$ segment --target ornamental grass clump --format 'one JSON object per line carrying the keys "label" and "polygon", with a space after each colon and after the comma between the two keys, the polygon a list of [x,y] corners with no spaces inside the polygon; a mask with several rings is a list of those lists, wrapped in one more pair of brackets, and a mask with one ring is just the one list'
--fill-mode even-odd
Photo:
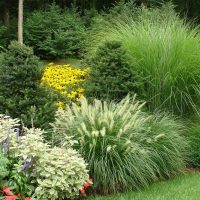
{"label": "ornamental grass clump", "polygon": [[200,166],[200,126],[198,122],[197,123],[193,123],[191,127],[191,124],[190,127],[187,132],[186,135],[187,139],[189,140],[191,152],[190,150],[190,158],[189,156],[190,162],[190,166],[199,168]]}
{"label": "ornamental grass clump", "polygon": [[102,194],[119,192],[138,188],[146,186],[150,183],[161,178],[168,177],[184,167],[185,149],[187,144],[181,134],[181,125],[172,119],[159,115],[148,115],[142,111],[143,103],[137,101],[135,97],[127,97],[118,103],[111,102],[107,103],[95,99],[90,105],[85,98],[81,99],[80,104],[67,105],[65,109],[57,112],[55,122],[52,124],[53,128],[53,139],[55,144],[63,147],[71,145],[78,150],[88,163],[90,176],[94,178],[95,182],[94,187],[97,193],[102,193]]}
{"label": "ornamental grass clump", "polygon": [[144,88],[137,92],[138,96],[144,96],[147,103],[148,108],[152,111],[161,109],[174,114],[185,115],[191,114],[194,112],[199,112],[200,84],[200,40],[199,27],[196,28],[186,22],[175,13],[174,8],[170,3],[157,8],[151,9],[143,7],[135,10],[132,15],[124,13],[123,18],[116,20],[110,20],[103,24],[98,30],[94,28],[89,44],[89,55],[96,54],[98,47],[106,41],[120,41],[126,53],[127,58],[131,63],[134,69],[144,82]]}

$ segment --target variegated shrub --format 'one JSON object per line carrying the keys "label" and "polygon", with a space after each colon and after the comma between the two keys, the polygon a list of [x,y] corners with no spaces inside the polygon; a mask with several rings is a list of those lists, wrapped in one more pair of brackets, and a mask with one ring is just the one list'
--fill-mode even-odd
{"label": "variegated shrub", "polygon": [[27,176],[29,181],[27,184],[31,186],[32,190],[29,195],[33,195],[31,199],[54,200],[68,198],[66,199],[71,199],[76,198],[79,194],[80,189],[82,189],[85,182],[89,182],[89,177],[85,162],[78,152],[69,147],[69,148],[52,147],[46,143],[43,137],[44,131],[39,129],[31,128],[32,129],[24,128],[21,135],[16,134],[18,133],[15,129],[18,125],[18,120],[2,115],[0,115],[0,148],[3,143],[3,149],[7,149],[3,153],[8,155],[9,159],[17,161],[13,165],[13,170],[22,175],[22,174]]}
{"label": "variegated shrub", "polygon": [[13,119],[8,116],[1,114],[0,115],[0,144],[3,143],[4,140],[6,140],[7,136],[10,132],[14,132],[16,127],[17,129],[19,126],[19,120],[17,119]]}

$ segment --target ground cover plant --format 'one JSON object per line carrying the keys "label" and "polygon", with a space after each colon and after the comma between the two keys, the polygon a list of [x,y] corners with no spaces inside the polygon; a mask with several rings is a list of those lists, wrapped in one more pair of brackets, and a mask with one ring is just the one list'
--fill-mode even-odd
{"label": "ground cover plant", "polygon": [[4,178],[8,176],[9,174],[8,166],[9,164],[9,160],[4,156],[2,152],[0,152],[0,188],[2,188],[3,184],[3,182]]}
{"label": "ground cover plant", "polygon": [[95,182],[94,187],[98,193],[112,193],[134,189],[146,186],[153,181],[163,178],[169,177],[184,167],[184,162],[187,145],[187,143],[181,133],[182,126],[176,121],[164,115],[158,114],[152,116],[142,112],[143,104],[134,98],[127,97],[118,103],[108,103],[95,100],[90,104],[85,98],[81,99],[80,104],[66,105],[65,110],[59,110],[56,114],[56,120],[52,125],[54,130],[53,135],[54,144],[64,146],[72,145],[75,149],[79,151],[86,161],[88,162],[90,175],[94,178]]}
{"label": "ground cover plant", "polygon": [[[132,17],[129,12],[128,17],[124,14],[123,18],[116,20],[112,19],[102,23],[102,26],[95,27],[91,35],[89,45],[89,54],[96,54],[100,45],[106,41],[116,40],[121,42],[123,47],[126,52],[127,58],[134,68],[133,71],[135,71],[141,76],[144,81],[144,88],[138,91],[138,95],[144,96],[147,103],[148,108],[152,111],[160,109],[180,115],[188,115],[193,112],[198,112],[200,90],[199,83],[200,69],[199,67],[200,59],[199,55],[200,51],[200,38],[198,28],[195,28],[188,24],[176,14],[170,3],[159,8],[149,9],[144,7],[133,12]],[[145,95],[142,94],[145,90]]]}

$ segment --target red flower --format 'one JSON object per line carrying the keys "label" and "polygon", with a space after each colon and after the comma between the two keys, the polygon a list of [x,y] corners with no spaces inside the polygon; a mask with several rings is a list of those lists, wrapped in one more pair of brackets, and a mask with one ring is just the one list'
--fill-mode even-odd
{"label": "red flower", "polygon": [[17,196],[13,195],[11,196],[7,196],[6,195],[5,200],[16,200]]}
{"label": "red flower", "polygon": [[90,186],[90,184],[86,182],[82,185],[86,188],[89,188]]}
{"label": "red flower", "polygon": [[4,189],[3,187],[3,192],[7,195],[13,195],[12,190],[11,192],[10,188],[6,187]]}
{"label": "red flower", "polygon": [[20,197],[21,195],[19,192],[16,196]]}
{"label": "red flower", "polygon": [[25,200],[31,200],[31,198],[29,197],[24,198],[26,199],[22,199]]}
{"label": "red flower", "polygon": [[80,188],[80,193],[83,194],[85,194],[85,190],[82,188],[81,190]]}

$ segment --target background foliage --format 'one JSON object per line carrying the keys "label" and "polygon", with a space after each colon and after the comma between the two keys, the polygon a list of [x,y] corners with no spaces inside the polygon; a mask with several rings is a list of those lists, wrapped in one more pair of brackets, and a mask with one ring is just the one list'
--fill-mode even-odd
{"label": "background foliage", "polygon": [[84,25],[78,13],[75,9],[67,10],[62,11],[57,5],[53,4],[44,9],[35,11],[30,15],[25,23],[25,43],[34,48],[36,54],[42,58],[49,59],[62,58],[68,56],[80,56],[84,44],[83,39],[85,34],[85,30]]}

